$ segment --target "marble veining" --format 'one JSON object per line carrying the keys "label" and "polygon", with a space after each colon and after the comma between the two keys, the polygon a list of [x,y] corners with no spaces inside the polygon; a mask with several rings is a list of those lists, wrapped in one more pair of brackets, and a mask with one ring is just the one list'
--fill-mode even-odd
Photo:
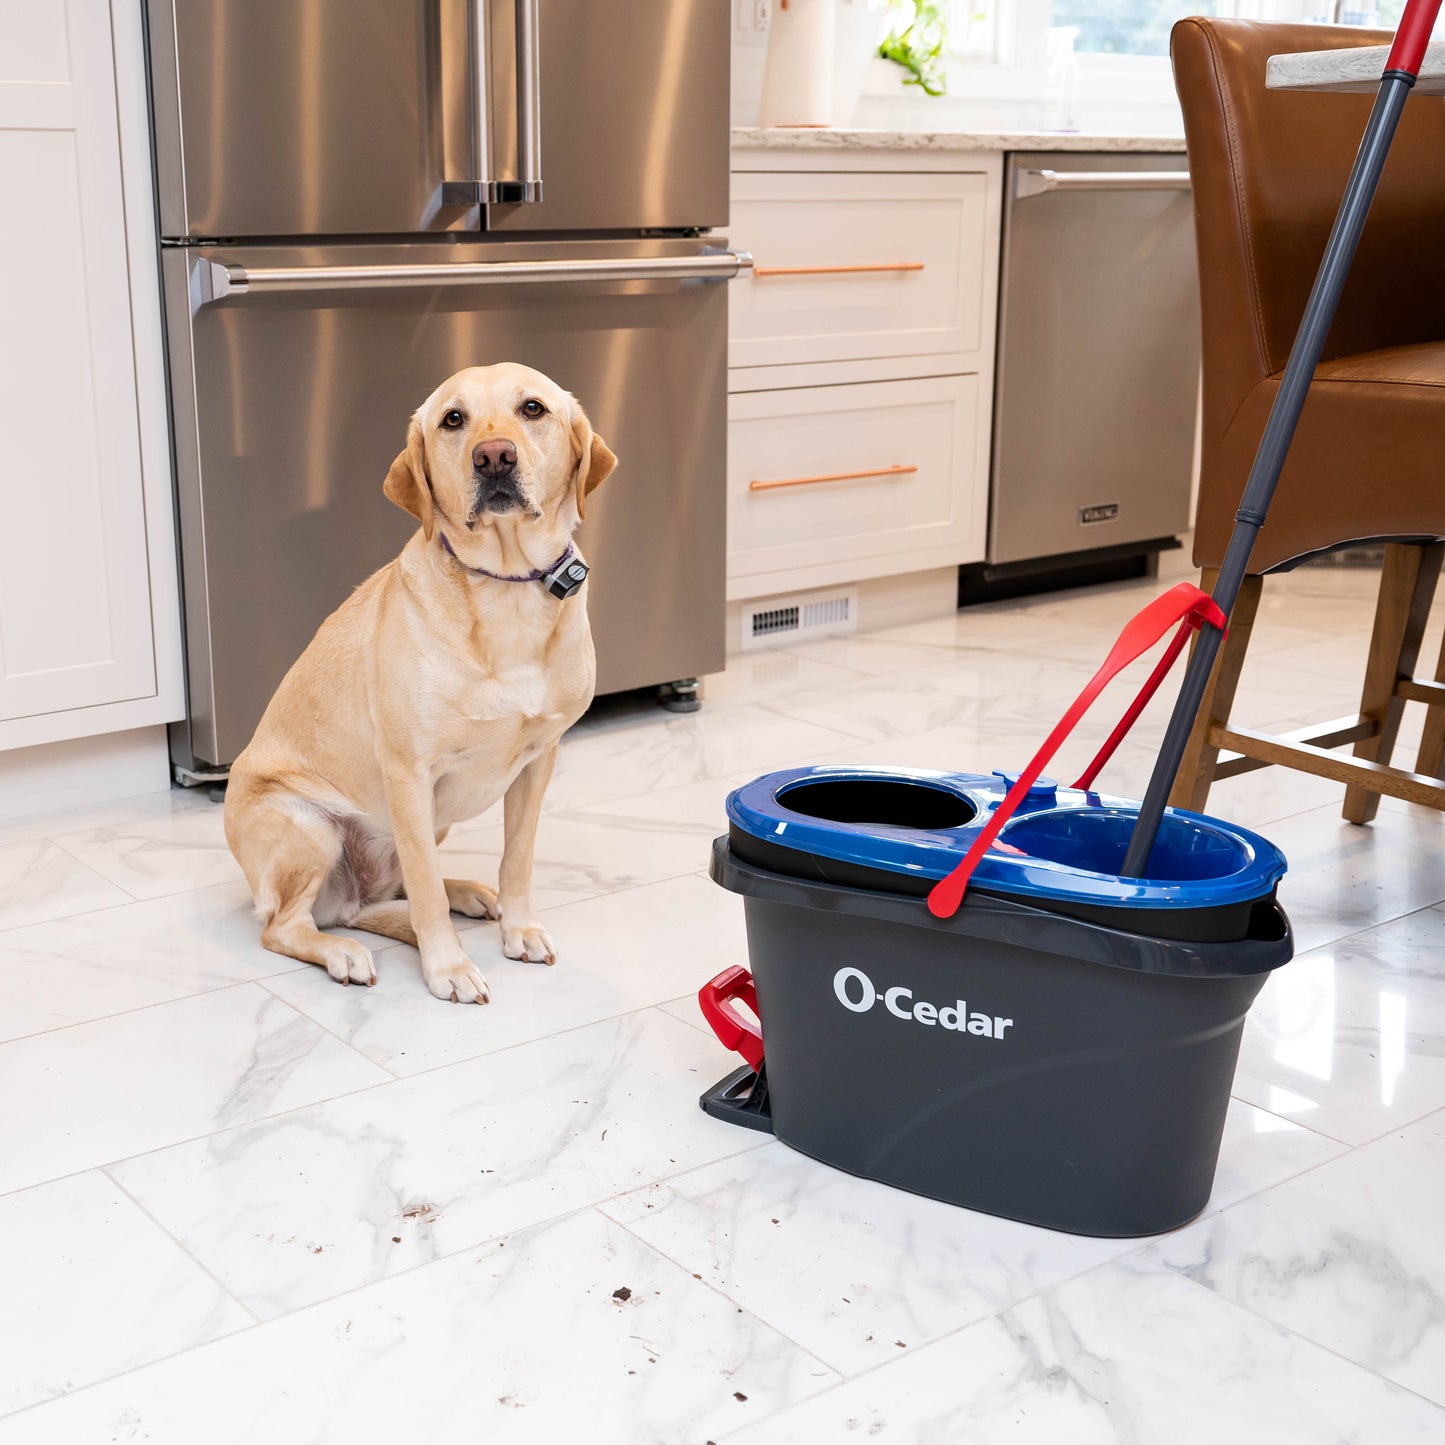
{"label": "marble veining", "polygon": [[[541,828],[538,875],[557,968],[503,960],[495,923],[459,921],[462,941],[494,987],[487,1009],[441,1006],[417,986],[415,949],[378,948],[376,988],[340,988],[318,970],[266,952],[206,796],[173,794],[4,822],[0,845],[0,1445],[124,1441],[274,1445],[388,1440],[669,1445],[895,1440],[900,1445],[1219,1445],[1411,1445],[1445,1438],[1445,1265],[1439,1221],[1445,1174],[1445,816],[1386,799],[1368,829],[1342,823],[1339,784],[1272,769],[1217,786],[1210,810],[1261,828],[1291,859],[1280,894],[1297,928],[1298,958],[1271,979],[1249,1016],[1210,1204],[1199,1220],[1155,1241],[1080,1240],[958,1210],[846,1176],[699,1111],[697,1094],[735,1065],[699,1016],[698,985],[748,955],[743,908],[704,872],[728,790],[765,770],[824,760],[985,769],[1023,762],[1141,602],[1189,571],[1176,553],[1153,579],[974,608],[956,615],[732,659],[695,717],[671,717],[634,698],[600,705],[567,739]],[[1295,727],[1347,711],[1368,643],[1377,573],[1304,568],[1269,581],[1241,692],[1242,721]],[[445,845],[449,872],[492,878],[497,862],[496,812],[459,827]],[[1144,786],[1164,717],[1155,705],[1101,780],[1126,795]],[[1128,690],[1121,678],[1050,770],[1064,777],[1088,759]],[[1409,765],[1423,710],[1409,706],[1396,759]],[[1434,655],[1445,620],[1442,594],[1422,651]]]}
{"label": "marble veining", "polygon": [[[1267,88],[1345,92],[1373,92],[1377,90],[1390,46],[1368,46],[1277,55],[1269,58],[1266,70]],[[1427,48],[1413,93],[1419,95],[1445,95],[1445,41],[1434,41]]]}
{"label": "marble veining", "polygon": [[716,1067],[716,1042],[659,1011],[644,1011],[551,1037],[483,1059],[430,1071],[404,1084],[305,1108],[114,1166],[113,1176],[253,1312],[268,1319],[634,1187],[763,1143],[763,1136],[738,1131],[706,1118],[694,1101]]}
{"label": "marble veining", "polygon": [[3,1445],[74,1445],[83,1441],[142,1439],[154,1445],[258,1445],[332,1445],[338,1441],[425,1441],[429,1445],[526,1445],[578,1439],[597,1445],[665,1445],[718,1438],[734,1427],[778,1411],[836,1382],[835,1373],[600,1215],[587,1211],[425,1267],[352,1296],[316,1306],[0,1423]]}
{"label": "marble veining", "polygon": [[1024,132],[854,129],[825,127],[813,128],[733,128],[732,143],[734,154],[761,151],[867,151],[871,150],[943,152],[958,151],[1027,151],[1050,152],[1182,153],[1185,147],[1182,135],[1157,136],[1094,134],[1071,132]]}

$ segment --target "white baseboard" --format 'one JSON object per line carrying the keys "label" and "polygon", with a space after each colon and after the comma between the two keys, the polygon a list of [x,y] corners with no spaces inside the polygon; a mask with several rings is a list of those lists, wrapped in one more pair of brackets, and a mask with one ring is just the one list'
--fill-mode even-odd
{"label": "white baseboard", "polygon": [[[954,614],[957,610],[958,570],[956,565],[893,576],[860,581],[849,585],[858,594],[857,632],[863,633]],[[743,601],[730,601],[727,606],[727,652],[730,657],[740,651]],[[779,594],[780,601],[795,595],[809,594]]]}
{"label": "white baseboard", "polygon": [[170,766],[166,727],[154,726],[0,752],[0,818],[10,818],[166,790],[170,787]]}

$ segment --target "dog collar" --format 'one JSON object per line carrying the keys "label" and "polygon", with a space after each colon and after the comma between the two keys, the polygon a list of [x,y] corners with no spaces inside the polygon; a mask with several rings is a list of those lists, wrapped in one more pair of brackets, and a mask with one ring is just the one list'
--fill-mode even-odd
{"label": "dog collar", "polygon": [[444,533],[438,531],[444,549],[466,572],[494,580],[511,583],[540,582],[551,595],[563,600],[575,594],[585,582],[590,570],[587,564],[576,556],[575,549],[570,542],[561,557],[549,567],[518,575],[498,574],[461,562]]}

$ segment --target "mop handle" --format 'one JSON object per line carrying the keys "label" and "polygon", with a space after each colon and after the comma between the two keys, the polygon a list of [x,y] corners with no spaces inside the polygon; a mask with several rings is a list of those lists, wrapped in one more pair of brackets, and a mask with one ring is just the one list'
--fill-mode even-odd
{"label": "mop handle", "polygon": [[[1413,86],[1443,0],[1408,0],[1357,155],[1249,475],[1212,595],[1226,619],[1237,599],[1259,531],[1263,525],[1332,322],[1408,93]],[[1157,832],[1211,676],[1223,634],[1213,627],[1202,630],[1190,659],[1133,831],[1121,873],[1127,877],[1145,877]]]}
{"label": "mop handle", "polygon": [[1222,628],[1224,620],[1213,601],[1192,583],[1180,583],[1152,601],[1126,624],[1102,665],[1073,702],[997,807],[958,865],[928,893],[928,908],[937,918],[950,918],[956,913],[975,867],[1041,774],[1042,770],[1109,681],[1157,642],[1177,623],[1181,624],[1160,667],[1156,667],[1141,692],[1085,774],[1090,781],[1147,702],[1190,631],[1207,623]]}

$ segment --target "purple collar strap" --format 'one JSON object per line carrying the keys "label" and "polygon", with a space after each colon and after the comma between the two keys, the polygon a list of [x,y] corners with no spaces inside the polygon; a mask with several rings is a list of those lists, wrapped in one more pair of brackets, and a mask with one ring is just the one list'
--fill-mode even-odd
{"label": "purple collar strap", "polygon": [[455,552],[444,532],[437,531],[443,548],[467,573],[507,583],[542,582],[548,592],[561,599],[572,596],[586,579],[589,569],[576,555],[574,546],[569,542],[564,552],[550,567],[519,575],[497,574],[462,562]]}

